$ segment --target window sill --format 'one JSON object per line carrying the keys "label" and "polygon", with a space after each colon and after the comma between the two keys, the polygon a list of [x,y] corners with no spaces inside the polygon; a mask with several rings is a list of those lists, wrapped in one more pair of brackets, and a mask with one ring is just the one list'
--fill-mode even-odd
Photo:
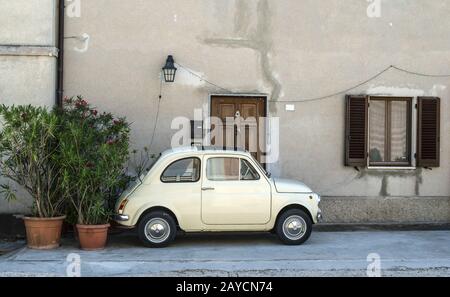
{"label": "window sill", "polygon": [[417,167],[411,166],[368,166],[367,169],[370,170],[413,170],[417,169]]}

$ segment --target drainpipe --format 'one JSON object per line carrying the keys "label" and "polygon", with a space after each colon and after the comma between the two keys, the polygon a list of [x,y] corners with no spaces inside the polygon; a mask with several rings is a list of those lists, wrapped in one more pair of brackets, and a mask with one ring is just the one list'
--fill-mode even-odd
{"label": "drainpipe", "polygon": [[63,86],[64,70],[64,30],[65,8],[65,0],[59,0],[58,17],[58,39],[57,44],[58,48],[57,71],[57,80],[56,101],[55,103],[58,108],[62,108],[63,100],[63,94],[64,90]]}

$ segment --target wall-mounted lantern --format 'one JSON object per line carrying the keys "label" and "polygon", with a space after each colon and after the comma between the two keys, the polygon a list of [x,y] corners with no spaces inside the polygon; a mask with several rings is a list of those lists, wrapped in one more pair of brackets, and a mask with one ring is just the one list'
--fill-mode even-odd
{"label": "wall-mounted lantern", "polygon": [[174,82],[177,69],[174,65],[174,60],[172,55],[169,55],[167,58],[165,66],[162,68],[165,82]]}

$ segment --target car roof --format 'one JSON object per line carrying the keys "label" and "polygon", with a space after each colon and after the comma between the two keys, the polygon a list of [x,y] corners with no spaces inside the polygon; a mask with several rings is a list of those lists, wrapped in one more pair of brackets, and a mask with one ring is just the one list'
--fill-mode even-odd
{"label": "car roof", "polygon": [[180,146],[182,147],[177,147],[165,150],[161,155],[162,157],[166,157],[170,155],[186,154],[190,153],[201,154],[208,154],[212,153],[217,154],[237,154],[249,156],[251,154],[247,151],[239,148],[228,148],[209,146]]}

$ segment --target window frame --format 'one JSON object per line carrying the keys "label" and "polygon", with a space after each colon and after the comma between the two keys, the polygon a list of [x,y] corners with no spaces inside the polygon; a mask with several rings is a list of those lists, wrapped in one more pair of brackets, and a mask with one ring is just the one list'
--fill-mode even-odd
{"label": "window frame", "polygon": [[[257,170],[250,161],[244,158],[240,158],[239,171],[239,181],[257,181],[261,179],[261,177],[258,171]],[[241,173],[242,163],[243,161],[247,163],[249,167],[250,165],[251,167],[256,174],[257,176],[257,178],[253,179],[241,179]]]}
{"label": "window frame", "polygon": [[[209,181],[210,182],[242,182],[240,181],[248,182],[257,181],[261,180],[261,175],[260,173],[252,163],[251,161],[243,157],[239,156],[208,156],[208,157],[205,162],[205,179]],[[208,178],[208,169],[207,171],[208,165],[208,161],[211,159],[216,159],[218,158],[227,158],[238,159],[239,161],[239,170],[238,168],[239,175],[237,180],[232,179],[228,180],[215,180]],[[252,166],[253,169],[256,173],[258,178],[249,180],[241,179],[241,165],[242,160],[244,160],[249,164],[247,165]]]}
{"label": "window frame", "polygon": [[[211,157],[208,157],[205,163],[205,177],[208,181],[213,182],[233,182],[240,181],[240,157],[238,156],[215,156]],[[237,159],[239,163],[238,172],[238,179],[210,179],[208,176],[208,162],[212,159],[225,159],[223,158]]]}
{"label": "window frame", "polygon": [[[413,138],[412,140],[413,132],[413,105],[414,97],[388,96],[369,96],[368,101],[368,112],[367,123],[368,127],[367,132],[367,167],[369,168],[413,168],[413,157],[412,153],[413,149]],[[371,103],[373,101],[382,101],[386,102],[385,113],[385,155],[387,155],[390,159],[391,147],[391,122],[392,117],[391,110],[391,101],[403,101],[407,102],[407,133],[406,137],[407,147],[407,153],[408,161],[406,162],[387,161],[377,162],[371,162],[369,153],[371,146],[370,137]]]}
{"label": "window frame", "polygon": [[[201,177],[202,164],[200,158],[195,156],[191,156],[193,157],[186,157],[175,160],[170,163],[166,166],[165,167],[160,176],[160,181],[163,183],[196,183],[200,181]],[[187,159],[197,159],[199,162],[198,171],[199,169],[198,178],[194,181],[164,181],[163,178],[164,173],[168,170],[167,169],[175,163]]]}

